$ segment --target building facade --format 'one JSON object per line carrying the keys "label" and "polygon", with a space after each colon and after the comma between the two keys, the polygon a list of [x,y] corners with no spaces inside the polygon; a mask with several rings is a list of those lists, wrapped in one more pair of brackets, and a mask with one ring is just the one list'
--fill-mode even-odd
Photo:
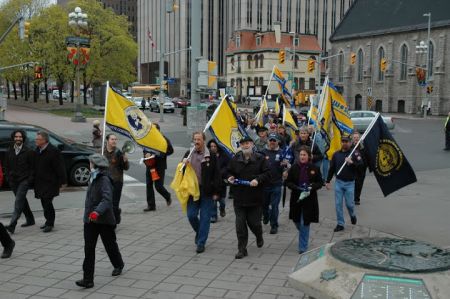
{"label": "building facade", "polygon": [[[249,97],[259,97],[265,94],[268,87],[267,95],[275,95],[281,93],[277,82],[273,80],[269,83],[272,76],[272,71],[275,64],[283,73],[286,80],[291,77],[287,82],[286,87],[293,94],[300,92],[304,94],[314,93],[318,76],[317,68],[314,72],[309,73],[307,69],[307,63],[308,59],[314,57],[314,60],[322,52],[316,37],[312,35],[281,34],[280,43],[276,43],[275,32],[270,32],[260,33],[256,31],[243,30],[235,32],[233,37],[229,42],[226,53],[227,61],[227,85],[231,94],[235,95],[237,99]],[[287,50],[284,63],[279,63],[279,53],[280,49]]]}
{"label": "building facade", "polygon": [[[320,46],[324,52],[328,51],[330,45],[328,39],[331,34],[354,0],[202,0],[201,17],[201,56],[218,62],[219,86],[224,87],[227,83],[226,49],[229,41],[233,36],[234,32],[244,30],[259,32],[273,32],[275,23],[280,22],[282,32],[300,34],[311,34],[316,36]],[[190,9],[191,0],[176,0],[177,8],[174,12],[166,15],[166,22],[162,35],[159,30],[160,26],[159,18],[161,11],[160,0],[138,0],[138,42],[139,48],[138,71],[140,83],[157,83],[159,57],[158,46],[161,35],[166,38],[166,52],[173,52],[190,47],[190,26],[191,22]],[[167,76],[176,79],[181,96],[186,96],[189,90],[190,80],[190,51],[184,51],[167,57]],[[153,44],[148,36],[152,36]]]}
{"label": "building facade", "polygon": [[[417,1],[401,2],[393,0],[385,1],[383,6],[368,0],[357,0],[352,8],[331,37],[332,45],[331,54],[338,56],[330,61],[329,69],[330,80],[343,91],[343,95],[348,101],[350,109],[357,110],[374,110],[382,112],[394,112],[414,114],[421,114],[425,108],[433,115],[447,114],[450,109],[450,77],[448,71],[450,64],[450,16],[444,12],[450,10],[450,3],[435,0],[430,3],[421,3]],[[431,31],[429,47],[423,51],[417,51],[416,47],[421,44],[426,45],[428,40],[427,29],[427,18],[422,15],[431,10]],[[416,70],[427,69],[427,59],[429,59],[428,81],[423,84],[419,84]],[[364,20],[370,20],[375,14],[396,22],[366,21],[364,26],[356,26]],[[350,58],[351,52],[356,55],[355,64],[351,65]],[[381,63],[383,58],[387,61],[386,70],[382,71]]]}
{"label": "building facade", "polygon": [[[116,14],[122,15],[126,15],[130,24],[130,32],[136,41],[137,33],[137,0],[100,0],[105,8],[108,7],[112,9]],[[71,0],[58,0],[57,3],[59,5],[65,5]]]}

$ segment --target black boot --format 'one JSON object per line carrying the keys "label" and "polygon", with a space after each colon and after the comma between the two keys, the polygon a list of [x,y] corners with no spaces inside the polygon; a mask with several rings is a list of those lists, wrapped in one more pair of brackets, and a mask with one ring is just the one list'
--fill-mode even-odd
{"label": "black boot", "polygon": [[94,285],[93,281],[89,281],[84,279],[80,279],[82,280],[79,280],[75,282],[77,286],[82,287],[87,289],[88,288],[93,288],[94,286]]}

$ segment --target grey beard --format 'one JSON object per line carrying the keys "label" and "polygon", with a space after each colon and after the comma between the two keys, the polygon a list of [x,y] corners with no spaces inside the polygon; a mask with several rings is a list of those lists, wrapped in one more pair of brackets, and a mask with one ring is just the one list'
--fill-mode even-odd
{"label": "grey beard", "polygon": [[247,149],[242,149],[242,151],[244,155],[244,156],[248,157],[251,156],[252,152],[253,154],[253,149],[251,148]]}

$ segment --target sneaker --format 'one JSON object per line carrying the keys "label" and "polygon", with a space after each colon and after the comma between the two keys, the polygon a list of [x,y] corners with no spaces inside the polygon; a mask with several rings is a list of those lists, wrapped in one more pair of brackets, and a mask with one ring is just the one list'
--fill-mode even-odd
{"label": "sneaker", "polygon": [[15,230],[15,226],[7,225],[9,226],[5,226],[5,228],[10,234],[14,234]]}
{"label": "sneaker", "polygon": [[76,281],[75,284],[80,287],[87,288],[85,289],[89,288],[93,288],[94,286],[94,285],[93,281],[87,281],[83,279]]}
{"label": "sneaker", "polygon": [[145,212],[154,211],[157,209],[154,207],[148,207],[142,210]]}
{"label": "sneaker", "polygon": [[119,276],[121,274],[124,267],[124,265],[121,266],[113,269],[113,270],[111,275],[114,276]]}
{"label": "sneaker", "polygon": [[340,225],[337,225],[334,230],[334,232],[337,232],[345,230],[344,229],[344,227]]}
{"label": "sneaker", "polygon": [[245,249],[241,251],[240,249],[236,255],[235,254],[235,259],[241,259],[246,256],[248,255],[248,253],[246,249]]}
{"label": "sneaker", "polygon": [[21,227],[26,227],[30,226],[35,225],[35,224],[34,220],[33,222],[26,222],[21,225]]}
{"label": "sneaker", "polygon": [[257,237],[256,242],[258,248],[259,248],[263,247],[264,243],[264,239],[263,239],[262,235],[259,237]]}
{"label": "sneaker", "polygon": [[196,251],[198,254],[203,253],[205,250],[205,246],[203,245],[198,245]]}
{"label": "sneaker", "polygon": [[270,230],[270,234],[277,234],[277,230],[278,232],[277,227],[272,227]]}
{"label": "sneaker", "polygon": [[220,215],[221,217],[225,217],[226,215],[226,213],[225,208],[220,208]]}
{"label": "sneaker", "polygon": [[1,256],[1,258],[9,258],[12,254],[13,250],[15,246],[15,244],[14,240],[11,240],[11,242],[8,247],[7,245],[6,247],[5,247],[3,252]]}
{"label": "sneaker", "polygon": [[217,217],[211,217],[210,223],[211,222],[212,223],[216,223],[217,221]]}
{"label": "sneaker", "polygon": [[46,226],[43,230],[44,233],[47,233],[52,231],[53,230],[53,226]]}
{"label": "sneaker", "polygon": [[354,225],[358,224],[357,223],[357,218],[358,217],[355,216],[351,217],[351,223]]}

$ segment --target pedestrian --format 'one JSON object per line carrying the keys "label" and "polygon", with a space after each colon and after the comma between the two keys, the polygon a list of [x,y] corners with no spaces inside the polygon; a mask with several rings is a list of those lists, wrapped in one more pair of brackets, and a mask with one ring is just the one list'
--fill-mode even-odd
{"label": "pedestrian", "polygon": [[111,133],[106,136],[106,150],[104,151],[104,155],[107,159],[109,163],[109,171],[113,181],[113,202],[112,200],[114,216],[117,224],[120,224],[121,220],[121,210],[119,206],[120,202],[123,185],[123,175],[124,171],[129,169],[129,162],[127,157],[117,146],[118,137]]}
{"label": "pedestrian", "polygon": [[[335,205],[337,220],[337,225],[334,230],[334,232],[338,232],[344,230],[344,226],[345,222],[343,212],[343,201],[345,198],[345,203],[353,225],[357,224],[357,219],[355,211],[354,196],[355,185],[356,169],[360,164],[362,159],[356,152],[350,158],[349,156],[351,149],[351,143],[349,135],[342,135],[341,140],[341,150],[334,153],[331,160],[328,175],[326,182],[327,191],[331,189],[330,183],[334,175],[336,175],[335,188]],[[346,164],[339,175],[337,173],[344,163]]]}
{"label": "pedestrian", "polygon": [[309,241],[310,223],[319,223],[319,208],[317,190],[321,188],[323,184],[322,176],[319,168],[311,163],[312,155],[309,147],[305,146],[301,146],[299,153],[299,156],[288,172],[288,176],[286,180],[286,186],[292,190],[290,200],[289,219],[291,219],[294,223],[299,232],[298,245],[298,252],[301,254],[307,251]]}
{"label": "pedestrian", "polygon": [[251,99],[248,95],[247,98],[247,105],[250,106]]}
{"label": "pedestrian", "polygon": [[261,152],[265,157],[270,169],[271,180],[266,185],[264,189],[263,218],[263,224],[267,224],[270,222],[271,229],[270,230],[270,234],[277,234],[278,230],[278,226],[279,206],[281,197],[282,185],[282,175],[288,165],[287,161],[283,159],[283,151],[279,145],[280,142],[279,135],[275,133],[271,133],[268,137],[268,144],[265,149]]}
{"label": "pedestrian", "polygon": [[287,133],[286,128],[284,125],[280,124],[278,126],[277,132],[279,136],[280,142],[280,148],[283,149],[290,144],[292,139],[290,135]]}
{"label": "pedestrian", "polygon": [[190,197],[187,204],[187,215],[189,222],[196,234],[195,236],[196,252],[200,253],[204,252],[207,239],[209,234],[211,214],[214,204],[213,200],[218,200],[220,196],[221,176],[216,156],[211,154],[205,144],[205,134],[201,132],[194,132],[192,136],[192,140],[194,144],[194,149],[189,157],[189,150],[185,153],[183,163],[190,163],[197,177],[200,190],[200,197],[197,201]]}
{"label": "pedestrian", "polygon": [[115,229],[116,223],[114,216],[112,201],[113,195],[113,182],[108,171],[109,163],[106,157],[97,153],[89,156],[91,174],[85,200],[85,206],[83,219],[84,225],[84,248],[85,256],[83,264],[83,279],[76,281],[76,285],[85,288],[92,288],[94,284],[95,256],[96,246],[99,234],[109,258],[114,268],[112,272],[112,276],[117,276],[121,274],[124,267],[124,264],[116,239]]}
{"label": "pedestrian", "polygon": [[27,139],[26,134],[23,130],[14,130],[11,134],[11,139],[14,143],[7,150],[5,154],[5,173],[9,184],[15,196],[14,209],[10,222],[6,229],[12,234],[14,233],[17,222],[23,212],[25,216],[26,222],[21,225],[21,227],[31,226],[35,224],[35,220],[27,199],[26,196],[29,189],[32,185],[34,180],[34,152],[25,144]]}
{"label": "pedestrian", "polygon": [[47,132],[43,131],[39,131],[36,135],[35,142],[37,146],[35,156],[34,190],[36,198],[40,199],[44,212],[44,216],[46,220],[45,224],[40,227],[44,233],[51,232],[54,226],[55,218],[55,212],[53,204],[54,197],[58,196],[60,192],[60,188],[67,184],[67,177],[63,159],[60,151],[49,142],[49,136]]}
{"label": "pedestrian", "polygon": [[[220,171],[221,181],[227,178],[226,173],[228,165],[230,159],[228,155],[221,149],[216,141],[212,139],[207,143],[207,147],[212,155],[216,155],[217,161]],[[216,223],[218,218],[217,215],[217,206],[219,206],[220,216],[225,218],[226,212],[225,210],[226,206],[225,200],[226,194],[226,188],[227,188],[226,184],[221,183],[219,192],[220,196],[219,199],[214,202],[213,207],[211,214],[211,223]]]}
{"label": "pedestrian", "polygon": [[322,159],[323,159],[323,155],[318,146],[316,142],[313,147],[312,143],[312,139],[311,141],[310,136],[307,126],[303,126],[299,128],[298,134],[299,138],[294,142],[292,147],[293,149],[295,159],[297,160],[299,156],[299,152],[301,147],[304,146],[309,146],[312,152],[312,161],[316,166],[320,167]]}
{"label": "pedestrian", "polygon": [[100,128],[100,121],[98,120],[94,120],[93,123],[92,137],[92,141],[93,147],[99,150],[101,149],[103,145],[102,142],[102,132]]}
{"label": "pedestrian", "polygon": [[[360,198],[365,178],[366,174],[367,166],[367,164],[365,160],[365,151],[363,143],[360,143],[356,149],[355,150],[357,156],[361,157],[361,163],[356,167],[355,186],[355,195],[354,199],[355,201],[355,205],[360,205],[361,199],[362,198]],[[358,143],[361,137],[359,132],[355,130],[352,136],[353,147],[355,147]]]}
{"label": "pedestrian", "polygon": [[145,110],[146,106],[146,102],[145,98],[142,98],[141,102],[141,106],[142,110]]}
{"label": "pedestrian", "polygon": [[445,146],[444,150],[449,151],[450,151],[450,112],[449,112],[445,122],[444,128],[445,134]]}
{"label": "pedestrian", "polygon": [[[146,212],[151,211],[156,211],[155,194],[153,185],[158,193],[163,196],[168,207],[172,204],[171,195],[164,186],[165,172],[167,168],[167,156],[168,156],[174,153],[173,147],[170,141],[167,137],[163,135],[167,143],[167,150],[165,154],[162,153],[158,156],[154,155],[148,151],[144,149],[144,162],[146,166],[146,189],[147,207],[142,211]],[[154,124],[156,128],[160,131],[160,127],[159,124]]]}
{"label": "pedestrian", "polygon": [[268,138],[267,140],[268,135],[268,131],[267,127],[263,126],[264,127],[257,127],[257,131],[258,137],[255,141],[254,143],[257,151],[260,152],[264,150],[268,142]]}
{"label": "pedestrian", "polygon": [[263,233],[261,221],[264,192],[264,186],[270,181],[270,172],[269,165],[265,158],[262,154],[254,152],[253,149],[254,143],[250,138],[246,137],[240,140],[240,150],[231,160],[228,167],[228,181],[232,186],[234,201],[234,207],[236,218],[235,223],[238,242],[238,251],[234,258],[241,259],[248,255],[247,249],[248,237],[248,227],[252,231],[256,238],[256,244],[259,249],[264,245]]}

